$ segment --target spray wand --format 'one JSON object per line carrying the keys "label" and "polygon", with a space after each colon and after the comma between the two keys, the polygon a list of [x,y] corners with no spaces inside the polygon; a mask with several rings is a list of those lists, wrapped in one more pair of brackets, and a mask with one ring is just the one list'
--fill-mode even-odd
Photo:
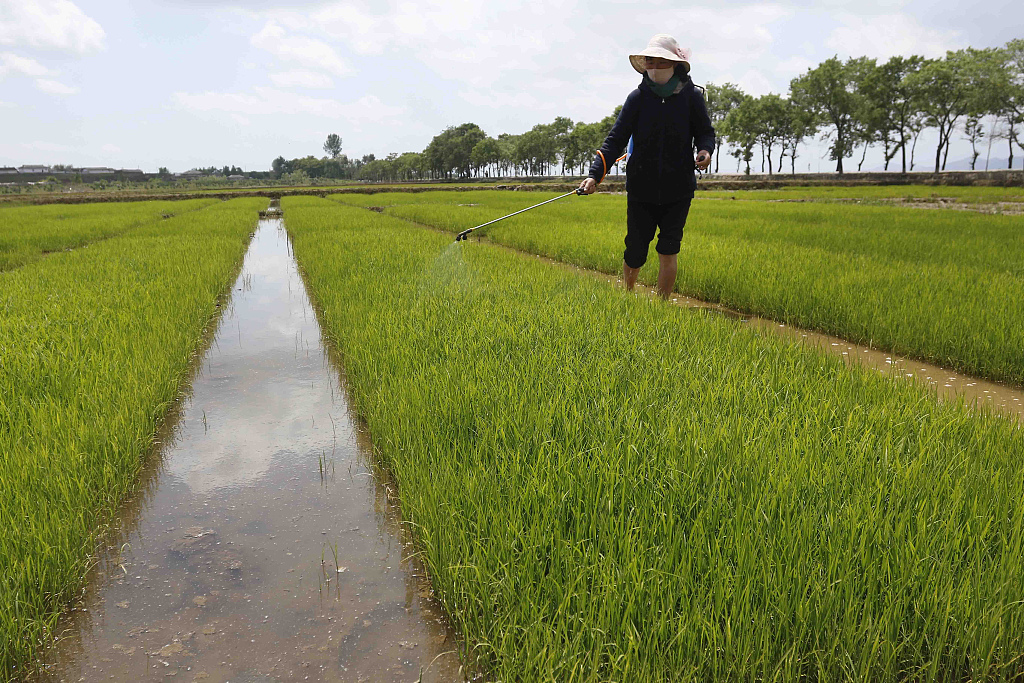
{"label": "spray wand", "polygon": [[[564,194],[496,219],[463,231],[456,236],[456,242],[467,240],[471,233],[481,228],[491,225],[500,221],[533,209],[546,204],[559,200],[572,195],[585,195],[582,189],[578,188]],[[616,162],[622,161],[628,155],[624,154]],[[604,156],[598,149],[598,153],[604,162]],[[605,170],[607,173],[607,164],[605,164]]]}

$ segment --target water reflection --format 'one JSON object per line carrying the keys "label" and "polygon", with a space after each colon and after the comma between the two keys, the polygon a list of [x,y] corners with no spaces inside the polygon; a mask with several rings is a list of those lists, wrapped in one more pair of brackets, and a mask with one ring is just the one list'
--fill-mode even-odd
{"label": "water reflection", "polygon": [[160,439],[166,443],[143,472],[140,492],[126,507],[104,546],[81,604],[62,621],[59,642],[46,653],[40,680],[248,680],[401,681],[462,679],[455,638],[445,625],[383,479],[368,466],[369,440],[349,414],[336,370],[321,345],[319,328],[279,220],[264,220],[255,235],[212,344],[179,418]]}

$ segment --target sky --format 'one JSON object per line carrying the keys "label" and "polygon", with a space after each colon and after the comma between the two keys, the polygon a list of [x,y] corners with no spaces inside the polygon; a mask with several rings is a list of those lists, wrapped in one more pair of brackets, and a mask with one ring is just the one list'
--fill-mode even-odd
{"label": "sky", "polygon": [[[351,0],[318,2],[183,0],[0,0],[0,165],[66,164],[184,171],[194,167],[233,165],[264,171],[275,157],[322,156],[326,135],[338,133],[348,156],[422,150],[444,127],[473,121],[491,135],[520,132],[561,115],[589,123],[608,115],[640,80],[627,61],[656,33],[669,33],[691,50],[694,82],[734,82],[749,94],[787,93],[789,80],[833,55],[887,58],[895,54],[934,56],[965,47],[995,47],[1024,35],[1024,5],[1018,0],[852,0],[694,3],[609,0],[549,0],[524,2]],[[811,144],[797,161],[798,170],[830,170],[821,144]],[[917,154],[926,167],[935,143],[923,135]],[[967,143],[956,142],[949,159],[968,155]],[[992,153],[1005,158],[1005,142]],[[736,162],[723,156],[723,172]],[[864,169],[878,161],[872,153]]]}

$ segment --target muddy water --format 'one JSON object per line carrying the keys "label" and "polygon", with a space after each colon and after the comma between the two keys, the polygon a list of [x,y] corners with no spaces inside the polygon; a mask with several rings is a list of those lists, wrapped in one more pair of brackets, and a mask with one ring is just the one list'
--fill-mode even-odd
{"label": "muddy water", "polygon": [[281,220],[263,220],[253,239],[230,302],[187,401],[143,475],[140,495],[126,505],[99,558],[81,602],[60,625],[61,638],[44,656],[40,681],[88,681],[417,681],[462,681],[455,637],[445,626],[386,484],[368,463],[369,439],[348,413],[338,374],[321,346],[320,330],[295,266]]}

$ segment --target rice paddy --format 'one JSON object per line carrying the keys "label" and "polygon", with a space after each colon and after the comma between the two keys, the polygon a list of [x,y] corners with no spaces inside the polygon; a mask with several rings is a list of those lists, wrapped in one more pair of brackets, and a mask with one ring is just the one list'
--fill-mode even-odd
{"label": "rice paddy", "polygon": [[349,381],[385,464],[398,479],[404,513],[418,532],[438,593],[486,667],[498,680],[906,680],[1013,678],[1022,672],[1024,509],[1020,508],[1022,434],[1007,421],[942,403],[912,384],[891,382],[781,341],[740,330],[732,322],[693,314],[482,244],[451,246],[450,240],[390,218],[313,199],[287,199],[284,204],[299,261],[322,308],[325,327],[343,355]]}
{"label": "rice paddy", "polygon": [[[1024,385],[1024,265],[1024,225],[1019,217],[904,208],[811,203],[806,204],[698,201],[693,206],[681,248],[676,289],[683,294],[920,359],[994,380]],[[596,195],[584,198],[570,198],[486,229],[486,238],[514,248],[613,274],[620,272],[625,216],[625,197]],[[331,197],[336,201],[382,206],[389,214],[453,232],[466,229],[554,195],[479,192]],[[654,284],[658,262],[652,257],[640,275],[640,282]]]}
{"label": "rice paddy", "polygon": [[[184,204],[173,208],[178,215],[163,220],[164,206],[105,206],[111,221],[105,227],[97,212],[85,211],[57,223],[55,240],[67,245],[111,235],[116,236],[0,273],[0,583],[0,662],[4,678],[35,655],[67,601],[77,592],[103,521],[135,486],[135,478],[166,409],[177,396],[208,322],[217,313],[218,297],[229,284],[265,200],[241,199],[199,208],[201,204]],[[25,242],[44,244],[45,218],[27,222],[34,234]],[[45,207],[41,215],[54,218],[50,207]]]}
{"label": "rice paddy", "polygon": [[141,225],[162,220],[208,206],[217,200],[197,200],[146,202],[133,202],[117,204],[99,203],[89,204],[0,207],[0,272],[29,263],[49,253],[76,248],[97,240],[114,236]]}
{"label": "rice paddy", "polygon": [[[1020,680],[1024,673],[1024,431],[1011,419],[938,398],[920,384],[886,377],[724,318],[671,306],[529,256],[536,253],[613,274],[620,270],[625,203],[623,196],[572,197],[487,229],[488,241],[453,244],[449,234],[545,199],[553,194],[473,191],[283,198],[285,224],[324,336],[340,357],[349,399],[401,501],[401,512],[470,669],[503,681],[836,680],[893,681]],[[0,680],[19,675],[52,635],[59,613],[77,592],[109,516],[132,490],[158,426],[185,383],[266,200],[243,199],[0,209],[0,259],[9,258],[0,281]],[[677,287],[682,292],[1013,383],[1024,384],[1023,230],[1012,217],[829,203],[696,201],[683,243]],[[347,494],[326,484],[345,475],[325,448],[291,466],[322,496]],[[306,528],[340,581],[346,545]],[[274,273],[295,271],[278,253]],[[346,650],[328,651],[324,661],[341,661]],[[653,258],[640,280],[654,282]],[[296,336],[295,355],[309,347]]]}

